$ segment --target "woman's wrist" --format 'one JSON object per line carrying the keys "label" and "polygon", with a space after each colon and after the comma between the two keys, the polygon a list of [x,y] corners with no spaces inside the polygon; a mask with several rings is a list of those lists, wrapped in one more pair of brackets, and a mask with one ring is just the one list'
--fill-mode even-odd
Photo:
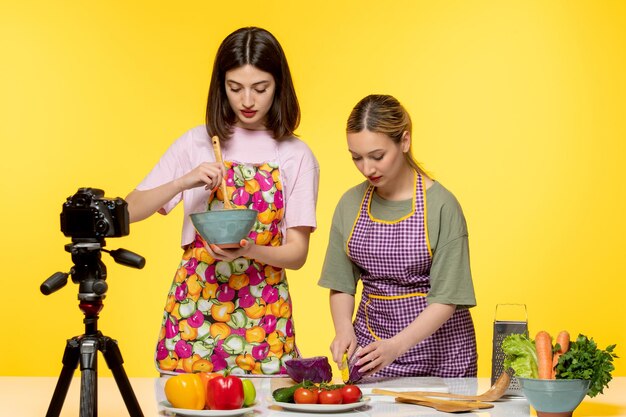
{"label": "woman's wrist", "polygon": [[396,346],[396,350],[399,356],[403,354],[416,344],[407,336],[401,332],[389,339],[392,344]]}
{"label": "woman's wrist", "polygon": [[340,320],[342,321],[335,322],[334,326],[336,335],[354,333],[354,329],[351,321],[346,321]]}
{"label": "woman's wrist", "polygon": [[181,177],[180,177],[173,180],[172,183],[175,193],[175,195],[184,191],[185,190],[183,178]]}
{"label": "woman's wrist", "polygon": [[252,259],[259,261],[258,256],[258,246],[253,242],[249,242],[246,244],[250,246],[250,247],[246,255],[247,258]]}

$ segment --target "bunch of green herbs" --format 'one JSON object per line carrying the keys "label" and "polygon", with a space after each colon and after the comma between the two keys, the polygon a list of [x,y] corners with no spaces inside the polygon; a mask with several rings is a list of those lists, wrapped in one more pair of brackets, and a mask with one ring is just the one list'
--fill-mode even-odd
{"label": "bunch of green herbs", "polygon": [[615,344],[608,346],[605,350],[600,349],[592,338],[579,334],[577,340],[570,343],[569,350],[561,355],[556,366],[556,379],[577,379],[590,380],[590,386],[587,396],[593,397],[602,392],[612,378],[611,372],[615,369],[613,363],[613,359],[619,357],[613,352],[616,346]]}

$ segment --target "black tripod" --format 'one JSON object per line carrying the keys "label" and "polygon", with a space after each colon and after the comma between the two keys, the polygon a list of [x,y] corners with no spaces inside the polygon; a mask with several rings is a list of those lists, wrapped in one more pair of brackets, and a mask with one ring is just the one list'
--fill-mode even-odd
{"label": "black tripod", "polygon": [[124,369],[122,356],[116,340],[102,334],[98,329],[98,315],[103,307],[102,301],[108,288],[106,281],[106,267],[101,260],[101,250],[110,253],[117,263],[141,269],[145,264],[145,258],[124,249],[109,251],[103,249],[104,239],[73,239],[73,243],[65,246],[66,251],[71,253],[74,264],[69,273],[57,272],[45,281],[40,288],[43,294],[48,295],[64,286],[70,274],[74,283],[79,283],[79,307],[84,315],[85,333],[67,340],[62,362],[63,367],[47,412],[46,417],[58,417],[67,394],[73,375],[79,364],[81,373],[80,406],[80,417],[97,417],[97,352],[102,352],[106,362],[113,375],[131,417],[144,417]]}

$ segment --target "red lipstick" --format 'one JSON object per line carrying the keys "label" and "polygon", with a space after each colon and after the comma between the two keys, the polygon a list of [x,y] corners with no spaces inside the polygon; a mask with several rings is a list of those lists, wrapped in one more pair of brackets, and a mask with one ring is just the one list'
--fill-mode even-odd
{"label": "red lipstick", "polygon": [[240,113],[246,118],[252,118],[256,115],[257,111],[255,110],[240,110]]}

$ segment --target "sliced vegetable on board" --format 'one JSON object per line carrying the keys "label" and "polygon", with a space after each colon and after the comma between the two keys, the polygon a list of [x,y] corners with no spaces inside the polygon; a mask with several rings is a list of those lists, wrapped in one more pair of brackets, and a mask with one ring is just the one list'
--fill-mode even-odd
{"label": "sliced vegetable on board", "polygon": [[355,383],[362,379],[363,376],[360,371],[360,367],[355,364],[359,358],[356,354],[358,347],[353,354],[348,358],[347,352],[343,354],[342,362],[342,366],[341,370],[344,383]]}

